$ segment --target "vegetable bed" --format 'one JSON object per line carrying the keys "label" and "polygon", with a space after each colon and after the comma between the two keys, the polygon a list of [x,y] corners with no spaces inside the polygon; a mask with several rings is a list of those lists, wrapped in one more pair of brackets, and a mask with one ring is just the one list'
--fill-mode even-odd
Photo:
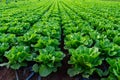
{"label": "vegetable bed", "polygon": [[0,80],[58,80],[120,80],[120,22],[120,2],[107,1],[95,0],[28,0],[30,1],[24,0],[19,0],[17,1],[10,1],[6,3],[4,1],[0,1]]}

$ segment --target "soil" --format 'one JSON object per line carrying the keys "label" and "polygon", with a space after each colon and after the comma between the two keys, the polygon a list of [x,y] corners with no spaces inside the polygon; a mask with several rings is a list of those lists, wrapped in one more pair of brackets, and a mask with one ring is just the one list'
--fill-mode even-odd
{"label": "soil", "polygon": [[[0,80],[17,80],[15,75],[15,71],[10,69],[8,69],[4,67],[5,68],[0,68]],[[63,72],[65,71],[59,71],[55,73],[53,73],[47,77],[41,79],[44,80],[76,80],[72,78],[71,78],[67,75],[64,73]],[[22,69],[17,71],[18,73],[19,80],[26,80],[26,79],[31,73],[29,71],[25,72],[27,73],[23,75],[23,71],[24,72]],[[29,80],[37,80],[38,76],[38,74],[36,74]]]}
{"label": "soil", "polygon": [[15,74],[13,70],[5,68],[1,67],[3,68],[0,68],[0,80],[15,80]]}

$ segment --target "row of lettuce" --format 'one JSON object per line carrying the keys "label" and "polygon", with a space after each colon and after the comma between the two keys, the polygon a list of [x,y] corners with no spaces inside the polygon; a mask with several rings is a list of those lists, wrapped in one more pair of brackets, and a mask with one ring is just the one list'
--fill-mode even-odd
{"label": "row of lettuce", "polygon": [[[35,0],[34,5],[36,4],[36,6],[32,6],[33,3],[29,2],[31,3],[24,5],[21,4],[22,7],[16,8],[8,8],[4,9],[0,8],[3,14],[0,17],[0,58],[1,56],[0,61],[2,63],[0,66],[4,66],[4,65],[13,69],[19,69],[20,67],[27,66],[28,63],[32,61],[36,64],[33,65],[33,70],[38,73],[43,77],[47,76],[53,72],[56,72],[58,67],[62,66],[61,62],[65,56],[61,48],[61,45],[63,45],[65,49],[69,51],[68,55],[70,56],[70,61],[69,59],[68,64],[72,65],[70,67],[67,71],[70,76],[72,77],[80,74],[81,76],[85,78],[89,78],[96,73],[104,80],[119,80],[120,78],[120,72],[119,74],[120,66],[119,64],[120,60],[120,33],[119,35],[120,29],[120,16],[119,18],[120,9],[118,8],[119,4],[117,2],[116,4],[108,3],[106,7],[102,2],[98,2],[100,3],[94,2],[94,4],[90,2],[75,0],[77,1],[65,0],[50,0],[52,1],[44,0],[46,1],[36,2]],[[8,61],[7,63],[3,61],[6,57]],[[64,44],[60,44],[63,43],[61,39],[64,39]],[[89,7],[85,4],[87,4],[89,3]],[[102,7],[101,9],[101,5],[103,5]],[[113,6],[108,6],[111,5]]]}
{"label": "row of lettuce", "polygon": [[[35,72],[39,72],[40,75],[44,77],[48,75],[53,72],[56,72],[58,67],[62,66],[61,62],[65,56],[61,50],[60,52],[60,47],[59,49],[61,38],[61,30],[60,23],[59,25],[60,20],[57,7],[57,0],[53,1],[55,0],[49,1],[47,0],[43,2],[38,3],[40,4],[36,3],[36,6],[31,8],[30,10],[24,11],[21,12],[23,13],[18,13],[22,11],[21,10],[18,10],[18,11],[14,13],[7,16],[7,14],[2,15],[2,17],[0,20],[1,23],[0,28],[0,62],[2,63],[1,66],[6,66],[16,70],[21,68],[22,67],[27,66],[29,62],[34,61],[33,69]],[[4,58],[7,58],[8,62],[3,62]],[[16,11],[16,9],[12,9],[14,10]],[[3,13],[7,11],[7,10],[3,12]],[[47,5],[42,5],[45,4]]]}
{"label": "row of lettuce", "polygon": [[[61,2],[67,14],[65,15],[66,17],[64,24],[64,32],[66,36],[65,37],[65,48],[68,49],[71,57],[70,56],[70,61],[68,61],[68,64],[71,64],[72,66],[69,70],[68,68],[68,73],[70,76],[74,76],[79,74],[83,74],[81,75],[86,78],[90,77],[94,73],[99,73],[97,74],[101,77],[105,77],[101,79],[110,80],[119,80],[120,78],[120,74],[119,72],[120,68],[119,64],[120,60],[120,46],[119,42],[120,38],[119,33],[120,27],[119,29],[120,24],[119,19],[120,19],[119,15],[120,11],[120,9],[118,9],[118,5],[116,8],[116,4],[113,4],[111,3],[112,6],[103,6],[101,10],[101,6],[97,5],[97,3],[93,6],[93,4],[90,5],[92,6],[91,8],[87,6],[80,5],[80,3],[73,4],[73,2],[68,0],[64,0],[66,1]],[[104,3],[98,3],[98,4],[102,4]],[[96,10],[92,9],[95,8]],[[84,3],[83,1],[82,5]],[[98,9],[96,8],[97,6],[98,8]],[[110,11],[112,10],[113,12]]]}

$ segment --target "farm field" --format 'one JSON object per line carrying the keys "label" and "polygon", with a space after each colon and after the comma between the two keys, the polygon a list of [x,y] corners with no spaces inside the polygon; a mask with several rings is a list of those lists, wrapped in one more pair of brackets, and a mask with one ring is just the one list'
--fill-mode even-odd
{"label": "farm field", "polygon": [[108,1],[98,0],[25,0],[11,1],[13,0],[7,2],[3,0],[4,1],[0,1],[0,80],[120,80],[120,1],[112,1],[106,0]]}

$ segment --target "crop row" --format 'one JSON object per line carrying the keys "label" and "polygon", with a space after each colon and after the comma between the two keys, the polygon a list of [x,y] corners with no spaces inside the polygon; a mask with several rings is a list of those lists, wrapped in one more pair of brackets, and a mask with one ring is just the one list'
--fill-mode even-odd
{"label": "crop row", "polygon": [[[4,59],[3,54],[8,60],[8,62],[1,65],[5,65],[11,68],[16,70],[23,66],[27,66],[28,61],[33,61],[36,63],[33,65],[33,69],[35,72],[39,72],[41,76],[46,76],[50,74],[51,72],[55,72],[57,71],[57,67],[59,67],[62,65],[61,62],[65,55],[61,52],[59,47],[60,43],[61,28],[59,26],[59,17],[57,7],[57,1],[52,1],[39,8],[28,14],[29,11],[27,11],[21,14],[17,14],[16,16],[8,17],[9,18],[9,22],[4,16],[1,20],[1,26],[0,33],[1,31],[0,38],[1,38],[0,41],[1,62],[2,60],[2,56]],[[27,14],[27,15],[24,14],[28,13]],[[13,21],[14,20],[16,21]]]}
{"label": "crop row", "polygon": [[[115,24],[115,20],[109,20],[109,18],[106,19],[104,15],[99,17],[98,12],[91,9],[91,11],[93,12],[89,13],[90,9],[86,10],[87,8],[86,9],[81,11],[81,9],[85,6],[79,6],[79,8],[74,6],[68,6],[72,4],[72,3],[67,4],[69,3],[62,2],[61,4],[62,4],[65,10],[68,15],[64,15],[67,16],[68,16],[65,21],[66,21],[70,22],[64,26],[64,33],[66,33],[65,40],[65,48],[69,50],[70,56],[71,54],[70,61],[67,63],[74,65],[68,70],[68,74],[71,76],[74,76],[81,73],[83,77],[84,77],[88,78],[91,74],[95,73],[95,72],[99,74],[100,77],[104,77],[109,76],[106,78],[111,80],[112,78],[117,79],[119,79],[119,74],[117,69],[116,71],[116,66],[118,69],[118,64],[120,56],[119,52],[120,50],[119,39],[119,22],[116,22]],[[100,66],[104,69],[99,69],[101,68],[98,66]],[[115,65],[112,65],[114,61]],[[113,75],[116,73],[118,75]],[[116,15],[120,15],[118,14],[116,13]],[[118,19],[120,18],[116,18],[114,19]],[[113,70],[114,68],[114,72]],[[76,16],[73,16],[74,15]]]}

